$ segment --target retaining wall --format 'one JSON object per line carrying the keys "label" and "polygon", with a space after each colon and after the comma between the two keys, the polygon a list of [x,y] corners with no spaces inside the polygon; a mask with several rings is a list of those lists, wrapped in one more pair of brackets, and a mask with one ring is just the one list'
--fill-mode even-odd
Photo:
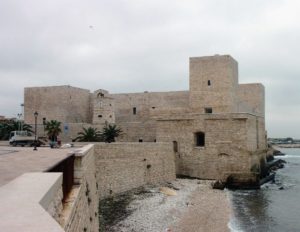
{"label": "retaining wall", "polygon": [[64,197],[62,189],[63,178],[61,173],[33,173],[25,174],[0,188],[0,231],[17,231],[30,232],[34,231],[53,232],[94,232],[99,231],[98,206],[100,199],[138,187],[147,184],[157,184],[175,179],[175,162],[172,144],[168,143],[99,143],[94,145],[90,144],[70,152],[75,156],[74,167],[74,184],[69,194]]}
{"label": "retaining wall", "polygon": [[174,180],[175,178],[175,158],[171,143],[99,143],[95,145],[95,156],[97,179],[99,186],[99,190],[100,198],[104,198],[113,194],[122,192],[148,184],[157,184],[162,182]]}

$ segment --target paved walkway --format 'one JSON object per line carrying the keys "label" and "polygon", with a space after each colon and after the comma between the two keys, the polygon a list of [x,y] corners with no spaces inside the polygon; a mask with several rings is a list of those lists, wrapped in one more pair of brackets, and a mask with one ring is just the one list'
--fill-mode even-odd
{"label": "paved walkway", "polygon": [[33,151],[33,147],[10,147],[0,146],[0,186],[4,185],[17,177],[22,174],[28,172],[42,172],[52,167],[58,163],[62,160],[71,155],[74,150],[79,148],[59,149],[51,149],[48,147],[39,147],[37,151]]}
{"label": "paved walkway", "polygon": [[0,155],[3,155],[16,152],[18,151],[14,150],[4,150],[0,149]]}

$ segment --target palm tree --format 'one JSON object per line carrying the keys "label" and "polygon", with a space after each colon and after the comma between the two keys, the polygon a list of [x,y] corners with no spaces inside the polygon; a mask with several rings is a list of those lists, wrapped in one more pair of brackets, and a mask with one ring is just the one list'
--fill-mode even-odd
{"label": "palm tree", "polygon": [[[0,123],[0,140],[5,140],[9,139],[10,132],[13,131],[18,131],[20,129],[20,125],[19,122],[12,120],[6,122]],[[32,126],[28,124],[24,123],[23,122],[22,129],[23,131],[27,131],[28,133],[32,133]]]}
{"label": "palm tree", "polygon": [[58,141],[57,140],[58,135],[61,133],[61,127],[60,129],[61,123],[61,122],[54,120],[52,120],[45,123],[45,131],[47,131],[47,134],[50,140],[54,142],[54,141]]}
{"label": "palm tree", "polygon": [[78,137],[75,138],[74,141],[85,142],[97,142],[101,141],[101,135],[97,128],[87,127],[89,128],[83,128],[83,131],[78,133]]}
{"label": "palm tree", "polygon": [[21,129],[22,127],[22,131],[28,131],[29,133],[33,133],[32,128],[32,126],[28,124],[24,123],[23,122],[21,127],[20,122],[16,121],[12,121],[10,124],[10,126],[12,130],[13,131],[17,131]]}
{"label": "palm tree", "polygon": [[114,142],[115,142],[115,138],[119,136],[122,132],[121,128],[114,124],[110,124],[106,123],[103,129],[102,136],[104,141],[109,143]]}

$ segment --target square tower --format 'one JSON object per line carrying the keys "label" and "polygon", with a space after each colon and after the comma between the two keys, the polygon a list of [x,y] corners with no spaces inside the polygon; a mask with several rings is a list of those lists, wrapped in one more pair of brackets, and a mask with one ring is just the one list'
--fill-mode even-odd
{"label": "square tower", "polygon": [[230,55],[214,55],[216,56],[196,57],[190,58],[190,106],[193,111],[201,113],[229,113],[237,111],[237,100],[238,78],[238,64]]}
{"label": "square tower", "polygon": [[93,124],[103,124],[107,122],[108,123],[115,123],[114,101],[114,99],[110,97],[109,96],[109,92],[105,90],[99,89],[100,90],[96,90],[93,94]]}

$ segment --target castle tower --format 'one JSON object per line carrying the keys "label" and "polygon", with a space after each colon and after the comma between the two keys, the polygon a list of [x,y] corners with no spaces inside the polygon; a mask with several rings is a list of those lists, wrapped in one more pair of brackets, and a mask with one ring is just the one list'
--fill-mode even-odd
{"label": "castle tower", "polygon": [[108,96],[109,92],[105,90],[99,89],[100,90],[96,90],[93,94],[93,124],[103,124],[106,122],[111,123],[115,123],[114,103],[114,99]]}
{"label": "castle tower", "polygon": [[201,113],[228,113],[237,111],[237,100],[238,78],[238,63],[229,55],[216,56],[196,57],[190,58],[190,106],[192,110]]}

